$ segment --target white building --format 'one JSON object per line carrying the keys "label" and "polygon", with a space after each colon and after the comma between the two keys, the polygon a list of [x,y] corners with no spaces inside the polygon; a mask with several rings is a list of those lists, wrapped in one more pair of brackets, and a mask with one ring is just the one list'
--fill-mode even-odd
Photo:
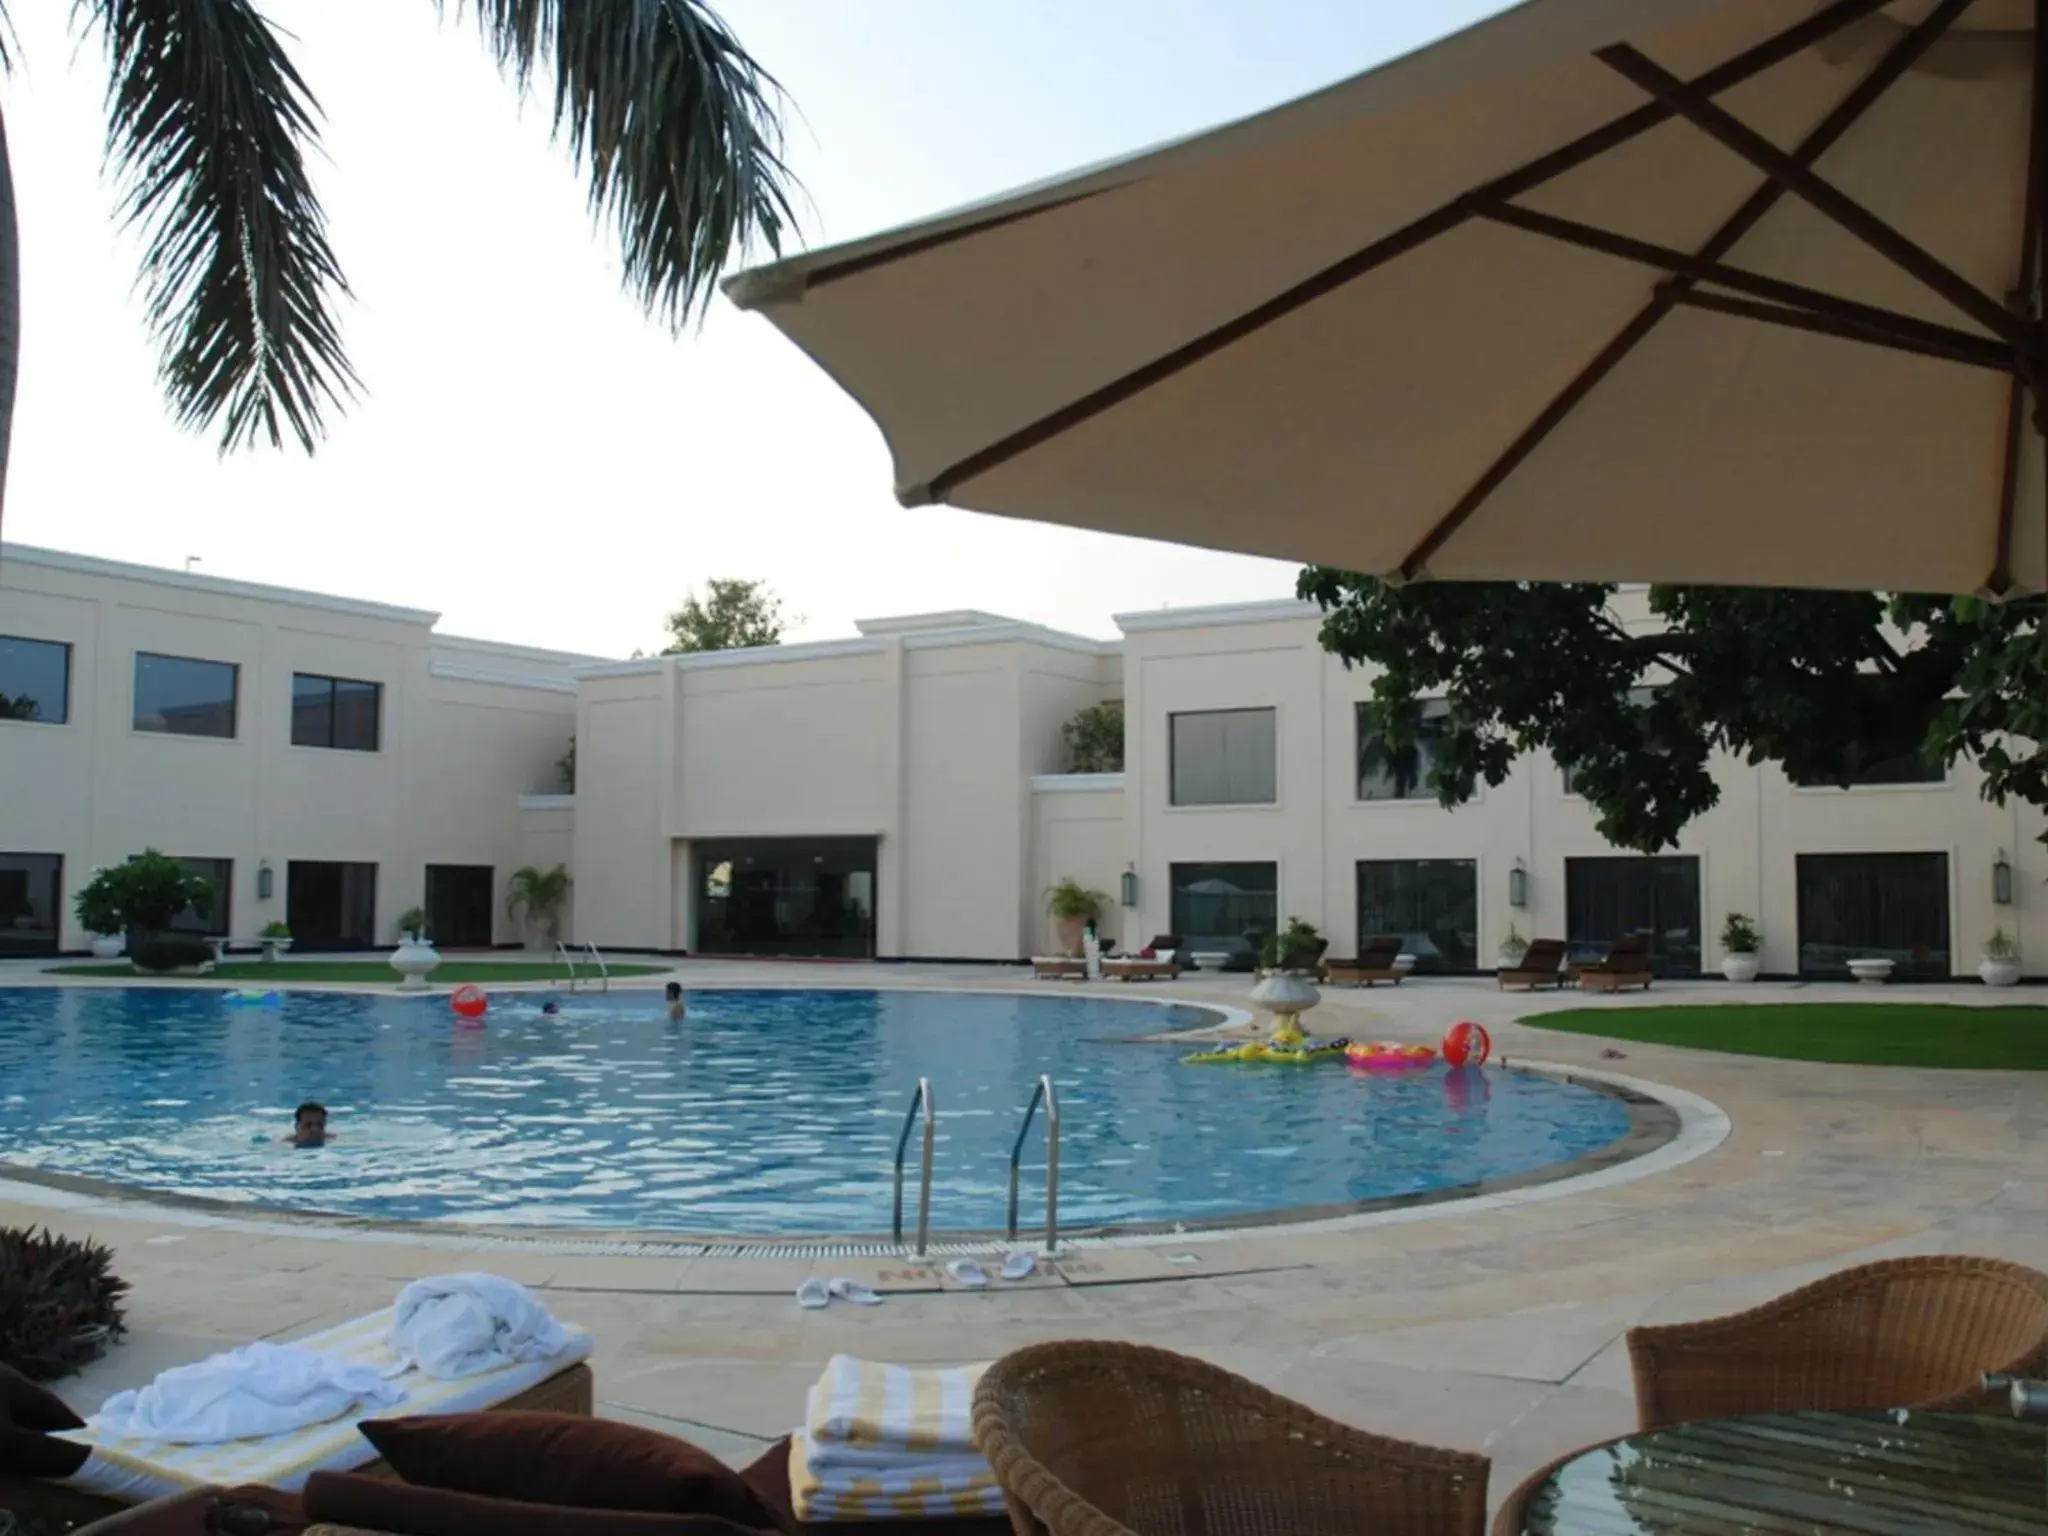
{"label": "white building", "polygon": [[[1192,947],[1230,948],[1292,916],[1321,927],[1341,956],[1362,936],[1398,932],[1428,966],[1487,966],[1509,929],[1596,949],[1626,932],[1647,932],[1670,971],[1714,968],[1723,916],[1738,910],[1758,923],[1767,971],[1834,974],[1849,953],[1891,954],[1903,974],[1969,974],[1994,927],[2018,938],[2032,971],[2048,969],[2041,811],[1983,802],[1975,772],[1846,790],[1794,788],[1776,768],[1721,764],[1722,801],[1666,855],[1643,859],[1608,846],[1554,764],[1532,757],[1471,805],[1449,813],[1370,751],[1369,681],[1320,650],[1316,609],[1290,602],[1124,615],[1110,643],[967,611],[865,622],[854,639],[614,663],[437,636],[427,613],[8,546],[0,556],[0,697],[0,772],[0,951],[83,948],[68,896],[93,869],[153,845],[224,875],[226,908],[189,921],[243,941],[281,917],[302,947],[390,942],[399,911],[424,902],[443,946],[515,941],[502,899],[513,868],[562,862],[574,871],[573,936],[611,949],[1013,961],[1048,944],[1044,890],[1066,876],[1110,894],[1105,932],[1128,943],[1176,932]],[[1127,712],[1125,772],[1066,774],[1060,727],[1080,708],[1118,698]],[[574,737],[577,793],[559,794],[556,764]]]}

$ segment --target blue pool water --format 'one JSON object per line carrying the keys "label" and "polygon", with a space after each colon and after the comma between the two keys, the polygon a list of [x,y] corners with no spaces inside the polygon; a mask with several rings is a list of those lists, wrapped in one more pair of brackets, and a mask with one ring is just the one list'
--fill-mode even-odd
{"label": "blue pool water", "polygon": [[[1627,1130],[1627,1109],[1604,1094],[1520,1073],[1356,1075],[1342,1068],[1183,1066],[1184,1045],[1131,1043],[1133,1036],[1212,1022],[1205,1011],[1132,1002],[958,993],[709,989],[692,994],[687,1020],[668,1022],[657,992],[565,997],[551,1019],[533,998],[501,998],[482,1030],[454,1028],[445,999],[289,994],[277,1008],[234,1005],[215,992],[136,989],[0,989],[0,1160],[186,1195],[397,1219],[750,1234],[886,1232],[894,1142],[918,1075],[931,1078],[939,1113],[933,1224],[940,1230],[993,1229],[1003,1222],[1009,1148],[1036,1075],[1051,1072],[1063,1105],[1062,1225],[1072,1228],[1147,1221],[1208,1221],[1283,1208],[1358,1202],[1530,1171],[1604,1147]],[[295,1102],[324,1100],[336,1141],[314,1152],[278,1145]],[[1024,1219],[1042,1220],[1042,1138],[1034,1136],[1026,1166]]]}

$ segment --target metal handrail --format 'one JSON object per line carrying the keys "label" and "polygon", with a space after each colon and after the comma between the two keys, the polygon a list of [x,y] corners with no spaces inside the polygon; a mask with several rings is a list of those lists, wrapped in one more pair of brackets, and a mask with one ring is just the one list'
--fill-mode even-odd
{"label": "metal handrail", "polygon": [[925,1258],[928,1245],[935,1142],[935,1111],[929,1079],[921,1077],[913,1094],[897,1144],[894,1163],[894,1194],[892,1220],[893,1242],[900,1246],[903,1240],[903,1195],[905,1158],[912,1130],[922,1108],[923,1128],[920,1189],[916,1233],[915,1257]]}
{"label": "metal handrail", "polygon": [[1055,1252],[1058,1235],[1058,1200],[1060,1153],[1060,1120],[1057,1096],[1050,1075],[1042,1075],[1034,1090],[1010,1154],[1007,1217],[1007,1237],[1013,1241],[1018,1237],[1020,1168],[1022,1152],[1039,1105],[1045,1105],[1046,1127],[1047,1183],[1044,1252],[1049,1255]]}
{"label": "metal handrail", "polygon": [[569,987],[573,994],[578,988],[579,983],[574,961],[565,943],[558,940],[555,947],[557,960],[564,965],[568,972]]}
{"label": "metal handrail", "polygon": [[594,942],[586,942],[583,947],[598,970],[600,977],[600,991],[608,993],[609,987],[609,971]]}

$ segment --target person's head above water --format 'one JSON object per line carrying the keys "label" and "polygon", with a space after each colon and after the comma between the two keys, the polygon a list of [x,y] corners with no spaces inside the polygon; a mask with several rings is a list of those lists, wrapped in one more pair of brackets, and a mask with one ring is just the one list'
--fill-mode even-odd
{"label": "person's head above water", "polygon": [[669,981],[665,987],[665,998],[671,1002],[681,1001],[682,989],[680,983],[675,981]]}
{"label": "person's head above water", "polygon": [[543,1014],[553,1015],[560,1013],[560,1003],[554,999],[548,999],[543,1004],[541,1010]]}
{"label": "person's head above water", "polygon": [[295,1109],[291,1143],[300,1147],[315,1147],[323,1145],[327,1139],[327,1109],[318,1101],[306,1101]]}

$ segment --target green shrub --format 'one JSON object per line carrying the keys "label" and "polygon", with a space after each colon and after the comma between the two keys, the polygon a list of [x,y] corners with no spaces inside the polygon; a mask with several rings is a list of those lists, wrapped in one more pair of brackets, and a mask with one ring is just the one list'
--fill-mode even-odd
{"label": "green shrub", "polygon": [[1747,915],[1736,912],[1731,912],[1726,915],[1721,941],[1724,951],[1735,954],[1756,953],[1760,948],[1759,934],[1752,921]]}
{"label": "green shrub", "polygon": [[1062,739],[1068,755],[1070,771],[1081,774],[1122,772],[1124,768],[1125,720],[1122,702],[1114,700],[1083,708],[1062,726]]}
{"label": "green shrub", "polygon": [[1260,947],[1260,966],[1266,970],[1310,970],[1316,967],[1327,947],[1327,941],[1313,925],[1297,918],[1290,918],[1283,932],[1265,936]]}
{"label": "green shrub", "polygon": [[214,959],[214,948],[202,939],[184,935],[160,935],[142,941],[131,947],[130,958],[133,965],[143,971],[160,972],[205,965]]}
{"label": "green shrub", "polygon": [[1071,877],[1064,877],[1046,892],[1047,910],[1052,917],[1064,920],[1079,919],[1085,922],[1098,922],[1109,900],[1105,893],[1085,887]]}
{"label": "green shrub", "polygon": [[402,911],[397,920],[397,928],[401,937],[410,934],[422,939],[427,937],[428,917],[424,907],[414,906]]}
{"label": "green shrub", "polygon": [[125,1331],[121,1299],[129,1286],[109,1271],[113,1253],[100,1244],[28,1228],[0,1228],[0,1361],[35,1379],[48,1379],[70,1373],[93,1361]]}
{"label": "green shrub", "polygon": [[98,870],[74,898],[74,909],[82,926],[93,933],[153,933],[167,928],[185,909],[209,904],[215,895],[213,880],[190,872],[180,861],[151,848],[125,862]]}

